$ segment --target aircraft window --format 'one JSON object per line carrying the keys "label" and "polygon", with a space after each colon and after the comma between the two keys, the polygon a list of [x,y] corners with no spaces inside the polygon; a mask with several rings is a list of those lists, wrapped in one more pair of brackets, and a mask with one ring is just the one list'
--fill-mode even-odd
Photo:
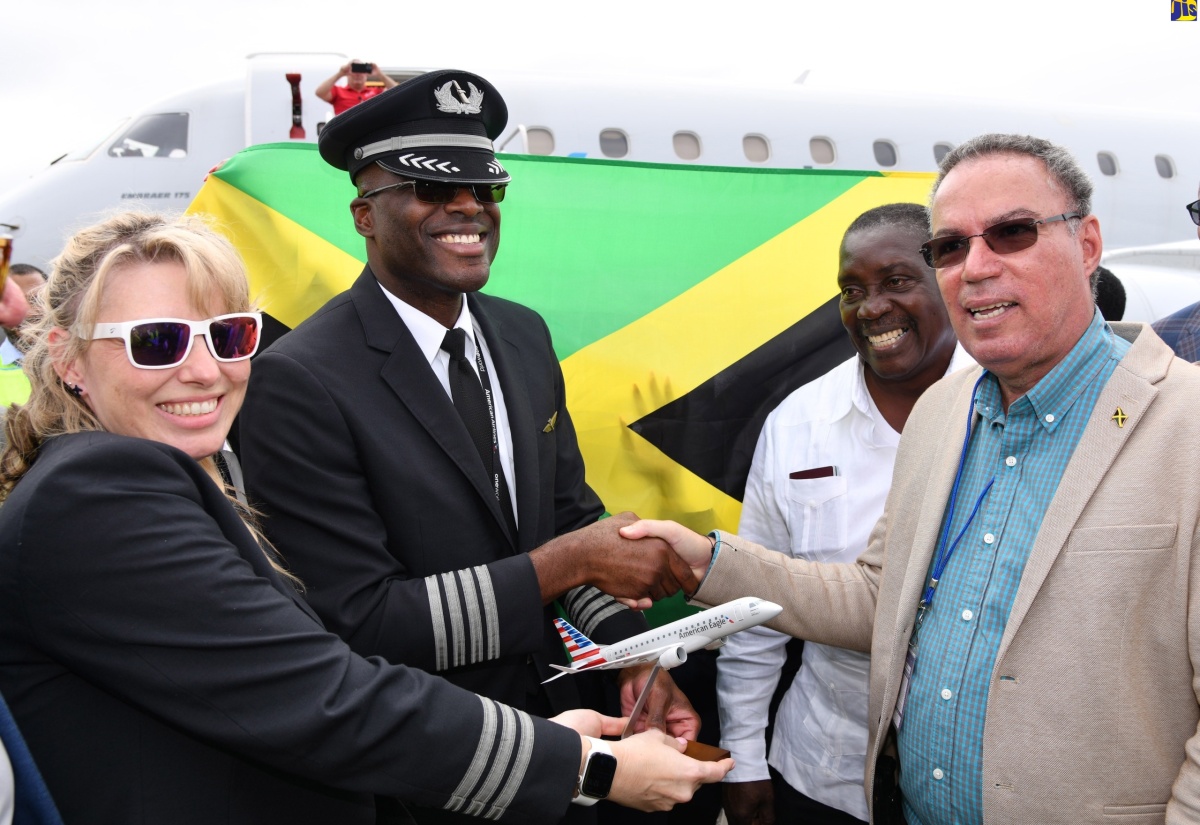
{"label": "aircraft window", "polygon": [[815,163],[828,164],[835,162],[836,154],[834,144],[830,139],[823,137],[812,137],[809,146],[811,155]]}
{"label": "aircraft window", "polygon": [[128,129],[124,130],[108,148],[108,155],[115,157],[164,157],[179,158],[187,156],[188,115],[184,113],[156,113],[139,118]]}
{"label": "aircraft window", "polygon": [[876,140],[873,145],[873,150],[875,159],[878,164],[883,167],[890,167],[897,165],[897,153],[895,145],[889,141],[883,140]]}
{"label": "aircraft window", "polygon": [[769,160],[771,155],[769,142],[767,138],[761,135],[755,134],[748,134],[743,137],[743,152],[748,161],[760,163]]}
{"label": "aircraft window", "polygon": [[936,164],[940,164],[945,156],[954,148],[952,144],[943,142],[933,144],[933,152]]}
{"label": "aircraft window", "polygon": [[1102,151],[1097,154],[1097,160],[1101,173],[1106,176],[1115,176],[1118,171],[1117,161],[1114,153]]}
{"label": "aircraft window", "polygon": [[1173,161],[1169,156],[1163,155],[1155,155],[1155,164],[1159,176],[1165,179],[1172,179],[1175,175],[1175,170]]}
{"label": "aircraft window", "polygon": [[679,131],[673,137],[673,145],[675,153],[680,159],[689,160],[694,160],[699,158],[701,154],[701,150],[700,139],[695,133],[683,131]]}
{"label": "aircraft window", "polygon": [[540,127],[530,127],[527,131],[527,140],[528,150],[530,154],[539,155],[549,155],[553,154],[555,143],[553,134],[548,128]]}
{"label": "aircraft window", "polygon": [[600,132],[600,148],[603,155],[612,158],[623,158],[629,153],[629,137],[620,129],[605,129]]}

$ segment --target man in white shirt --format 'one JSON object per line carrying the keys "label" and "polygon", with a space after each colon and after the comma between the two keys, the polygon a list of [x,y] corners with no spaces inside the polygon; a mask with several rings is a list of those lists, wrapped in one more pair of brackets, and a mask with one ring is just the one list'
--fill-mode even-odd
{"label": "man in white shirt", "polygon": [[[921,393],[948,372],[972,363],[956,342],[933,272],[923,261],[918,247],[928,238],[928,213],[918,204],[901,203],[877,207],[859,216],[844,234],[840,249],[838,280],[842,321],[858,355],[789,395],[765,421],[748,478],[738,533],[752,541],[814,561],[851,562],[865,549],[869,533],[883,509],[902,428]],[[776,821],[836,825],[868,820],[863,784],[867,740],[868,654],[806,642],[802,665],[778,708],[769,760],[766,751],[767,710],[784,661],[787,636],[761,626],[730,637],[719,658],[717,683],[723,746],[731,751],[737,764],[725,779],[724,802],[730,825],[770,825]]]}

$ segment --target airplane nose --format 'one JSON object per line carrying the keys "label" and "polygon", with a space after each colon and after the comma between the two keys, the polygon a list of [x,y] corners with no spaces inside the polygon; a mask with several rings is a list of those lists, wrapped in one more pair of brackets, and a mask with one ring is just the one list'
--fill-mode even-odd
{"label": "airplane nose", "polygon": [[766,621],[774,618],[783,612],[783,607],[776,603],[763,600],[759,602],[759,608],[766,616]]}

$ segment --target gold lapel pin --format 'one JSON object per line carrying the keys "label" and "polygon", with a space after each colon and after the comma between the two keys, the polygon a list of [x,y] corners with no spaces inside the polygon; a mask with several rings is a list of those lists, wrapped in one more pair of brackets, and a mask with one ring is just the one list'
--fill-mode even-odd
{"label": "gold lapel pin", "polygon": [[548,420],[546,424],[543,428],[543,433],[549,433],[553,431],[556,425],[557,417],[557,412],[556,410]]}
{"label": "gold lapel pin", "polygon": [[1119,406],[1117,407],[1115,413],[1111,416],[1111,420],[1115,421],[1119,428],[1123,428],[1124,424],[1128,417]]}

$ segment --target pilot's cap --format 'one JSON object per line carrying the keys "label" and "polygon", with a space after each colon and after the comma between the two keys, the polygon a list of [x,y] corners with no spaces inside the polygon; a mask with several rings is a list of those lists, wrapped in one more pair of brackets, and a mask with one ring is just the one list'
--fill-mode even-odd
{"label": "pilot's cap", "polygon": [[349,171],[352,181],[360,170],[375,162],[392,172],[410,178],[463,183],[508,183],[511,177],[494,156],[493,141],[507,125],[507,106],[494,86],[476,74],[457,70],[441,70],[423,74],[358,104],[333,118],[319,135],[319,151],[324,160],[336,168]]}

